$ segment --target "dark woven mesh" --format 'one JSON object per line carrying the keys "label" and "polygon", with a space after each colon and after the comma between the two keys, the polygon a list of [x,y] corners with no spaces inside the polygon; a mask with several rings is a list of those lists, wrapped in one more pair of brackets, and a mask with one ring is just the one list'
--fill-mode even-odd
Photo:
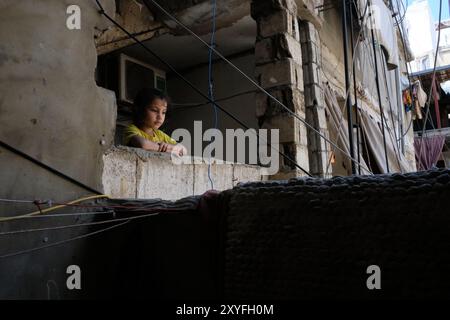
{"label": "dark woven mesh", "polygon": [[[280,182],[253,183],[242,185],[228,192],[229,200],[226,225],[224,274],[224,293],[227,298],[277,298],[281,299],[327,297],[343,298],[388,297],[450,297],[450,212],[448,208],[450,196],[450,171],[430,171],[422,173],[359,177],[337,177],[329,180],[315,179],[303,179]],[[366,272],[368,265],[380,265],[382,290],[367,290],[366,281],[369,276]]]}

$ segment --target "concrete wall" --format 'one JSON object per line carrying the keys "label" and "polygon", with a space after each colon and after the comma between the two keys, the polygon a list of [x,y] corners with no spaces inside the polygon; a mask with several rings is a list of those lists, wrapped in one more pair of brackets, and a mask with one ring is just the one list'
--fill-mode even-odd
{"label": "concrete wall", "polygon": [[[124,147],[119,147],[109,151],[104,157],[105,168],[103,174],[103,186],[106,194],[114,198],[133,198],[144,199],[159,198],[167,200],[174,200],[189,196],[202,194],[211,189],[208,177],[208,167],[206,163],[185,164],[177,165],[172,163],[169,154],[152,152],[139,149]],[[260,167],[241,164],[219,164],[213,163],[211,167],[211,176],[214,183],[214,189],[220,191],[232,188],[241,182],[260,181],[264,179]]]}
{"label": "concrete wall", "polygon": [[[94,28],[102,29],[108,27],[98,13],[95,2],[86,0],[63,1],[59,0],[19,1],[0,1],[0,140],[77,180],[101,191],[102,155],[111,145],[114,133],[116,109],[114,94],[96,86],[94,79],[97,55],[94,40]],[[83,241],[70,243],[55,255],[54,251],[44,250],[36,254],[19,255],[0,262],[0,296],[4,298],[49,298],[76,297],[78,293],[66,291],[64,287],[55,287],[55,283],[64,278],[67,266],[74,263],[82,264],[77,253],[86,248]],[[15,199],[49,199],[60,202],[66,202],[92,193],[55,175],[25,159],[0,147],[0,198]],[[88,228],[0,236],[1,255],[40,246],[84,234]],[[59,223],[72,224],[80,221],[79,216],[56,221],[52,224],[39,219],[28,219],[18,222],[1,222],[0,231],[48,227]],[[1,202],[0,207],[0,216],[10,216],[28,213],[37,209],[34,205],[19,203],[12,204]],[[66,28],[66,8],[72,4],[80,5],[81,13],[81,30],[70,30]],[[109,13],[114,6],[114,1],[102,1]]]}
{"label": "concrete wall", "polygon": [[[216,100],[240,94],[240,95],[217,103],[236,117],[249,127],[259,129],[256,116],[255,97],[256,88],[247,80],[224,62],[220,60],[215,62],[213,66],[213,73],[214,95]],[[173,106],[170,112],[171,113],[165,124],[165,130],[169,134],[178,128],[184,128],[194,133],[194,121],[202,121],[202,127],[203,131],[214,127],[215,116],[213,107],[209,103],[201,106]],[[207,101],[178,78],[169,76],[167,83],[168,92],[173,102],[180,104],[200,104]],[[208,93],[208,65],[204,64],[183,72],[184,76],[207,95]],[[248,75],[253,76],[255,67],[254,57],[253,53],[246,53],[230,60]],[[243,128],[237,122],[221,111],[217,108],[217,127],[224,135],[224,144],[225,142],[225,130],[230,129]],[[224,157],[226,157],[226,153],[224,149]],[[208,55],[206,49],[204,54]],[[194,155],[201,156],[199,153]]]}
{"label": "concrete wall", "polygon": [[[213,68],[214,94],[216,99],[220,99],[244,92],[251,91],[256,89],[252,84],[223,61],[219,60],[213,64]],[[177,128],[185,128],[193,133],[193,122],[196,120],[202,120],[204,130],[214,127],[214,113],[212,105],[208,104],[203,106],[192,108],[187,108],[175,107],[178,108],[171,111],[173,115],[167,127],[168,133]],[[249,93],[218,103],[224,108],[229,111],[250,127],[254,128],[258,128],[255,112],[255,102],[253,93]],[[194,91],[178,78],[169,76],[167,85],[169,94],[173,102],[180,103],[196,104],[206,102],[206,100]],[[207,95],[208,93],[208,65],[204,64],[184,72],[184,76],[200,89]],[[248,75],[253,77],[255,66],[254,56],[251,52],[244,55],[230,60]],[[238,128],[242,128],[239,124],[218,109],[218,129],[224,132],[225,129]],[[206,58],[208,53],[205,49]]]}
{"label": "concrete wall", "polygon": [[[114,94],[95,85],[94,77],[97,56],[94,41],[94,28],[102,29],[108,26],[99,14],[95,2],[84,0],[73,1],[47,0],[45,1],[1,1],[0,6],[0,140],[77,180],[93,188],[101,189],[102,155],[111,145],[115,126],[116,108]],[[84,195],[89,192],[56,179],[53,175],[38,168],[10,152],[0,149],[0,166],[3,172],[0,177],[0,197],[5,198],[31,199],[48,197],[54,200],[65,201]],[[66,26],[66,8],[72,4],[78,4],[81,10],[81,30],[69,30]],[[113,15],[114,1],[103,1],[106,10]]]}

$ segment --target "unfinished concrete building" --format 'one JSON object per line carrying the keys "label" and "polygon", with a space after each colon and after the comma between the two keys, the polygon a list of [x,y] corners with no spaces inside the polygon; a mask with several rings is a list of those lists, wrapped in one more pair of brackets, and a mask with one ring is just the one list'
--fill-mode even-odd
{"label": "unfinished concrete building", "polygon": [[[232,189],[240,183],[297,178],[306,175],[298,166],[318,178],[386,173],[404,173],[416,171],[411,115],[403,108],[402,91],[407,75],[406,62],[412,59],[394,15],[396,8],[382,0],[355,0],[347,5],[344,20],[342,1],[302,0],[218,0],[215,6],[208,0],[159,1],[127,0],[74,0],[70,4],[80,7],[81,28],[68,28],[66,24],[72,13],[66,1],[19,1],[0,2],[0,141],[0,164],[3,169],[0,179],[0,199],[48,199],[62,203],[96,192],[117,199],[156,199],[173,200],[199,195],[210,189],[208,174],[210,168],[216,190]],[[216,123],[213,105],[190,87],[167,66],[166,61],[207,96],[209,51],[192,33],[209,43],[213,29],[215,34],[214,48],[237,68],[213,53],[212,75],[216,101],[248,127],[280,130],[280,148],[293,162],[280,157],[280,171],[267,177],[262,166],[238,161],[209,166],[204,163],[173,165],[167,155],[122,146],[123,128],[130,123],[133,95],[142,81],[152,82],[153,86],[167,91],[172,101],[165,131],[169,134],[177,128],[185,128],[194,134],[194,121],[201,121],[203,131],[215,127],[221,130],[244,128],[230,117],[219,111]],[[23,270],[31,257],[20,257],[7,266],[18,271],[14,278],[21,284],[43,273],[50,278],[61,271]],[[8,217],[35,210],[40,202],[0,204],[1,217]],[[5,240],[6,252],[50,239],[37,237],[17,241]],[[25,294],[8,282],[3,295],[42,297],[42,290]],[[65,265],[74,259],[73,252],[83,252],[83,247],[74,245],[62,253],[58,266]],[[129,36],[131,35],[163,59],[157,58]],[[34,227],[33,221],[22,221],[22,227]],[[252,79],[257,85],[252,84],[242,73]],[[2,231],[9,231],[10,226],[2,226]]]}
{"label": "unfinished concrete building", "polygon": [[[209,187],[206,164],[173,166],[160,155],[117,147],[122,145],[122,128],[130,122],[130,104],[138,86],[151,74],[155,80],[154,85],[166,89],[172,100],[171,112],[165,130],[170,134],[175,128],[185,128],[194,134],[194,121],[202,121],[203,131],[213,127],[214,111],[212,105],[176,76],[168,68],[102,15],[95,3],[80,1],[81,29],[69,30],[64,24],[58,28],[64,3],[4,4],[4,33],[20,11],[21,26],[16,34],[4,34],[2,53],[3,60],[2,117],[2,141],[81,182],[114,197],[158,198],[177,199],[184,196],[204,193]],[[214,56],[213,73],[215,98],[231,113],[251,128],[280,129],[280,149],[314,176],[352,175],[352,163],[344,152],[349,153],[349,135],[347,125],[345,70],[341,2],[287,1],[218,1],[215,13],[216,21],[215,47],[219,52],[290,110],[282,107],[219,57]],[[348,72],[351,77],[354,65],[356,90],[350,82],[349,96],[352,110],[354,157],[361,165],[355,164],[359,174],[415,171],[415,165],[412,130],[408,129],[409,114],[405,113],[401,99],[401,80],[406,74],[404,58],[409,50],[402,41],[394,19],[388,19],[388,28],[374,27],[376,48],[372,49],[370,27],[381,21],[367,18],[372,9],[390,10],[381,0],[370,6],[365,0],[350,5],[346,15],[353,15],[353,25],[348,21]],[[197,87],[208,93],[208,48],[151,2],[125,1],[103,1],[105,11],[125,29],[170,64]],[[215,188],[222,191],[241,182],[295,177],[305,175],[290,162],[280,158],[280,170],[276,175],[264,176],[260,167],[236,163],[212,167],[212,176],[216,179]],[[164,1],[163,8],[207,42],[211,33],[212,7],[209,1]],[[16,176],[27,171],[11,152],[4,151],[2,162],[16,162],[20,170],[11,169],[4,178],[5,186],[15,180],[18,186],[26,183]],[[219,110],[217,126],[221,131],[243,127]],[[380,97],[375,82],[374,49],[377,57]],[[38,23],[34,20],[40,9],[50,17]],[[381,125],[385,134],[386,153],[383,148]],[[36,31],[32,36],[24,31],[32,26]],[[9,196],[16,196],[15,191],[7,187]],[[16,195],[29,195],[25,189]],[[380,108],[384,111],[384,119],[380,118]]]}

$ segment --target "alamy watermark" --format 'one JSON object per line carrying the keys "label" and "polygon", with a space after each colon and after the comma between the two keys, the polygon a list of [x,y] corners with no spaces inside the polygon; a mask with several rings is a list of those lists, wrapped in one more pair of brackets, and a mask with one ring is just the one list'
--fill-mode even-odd
{"label": "alamy watermark", "polygon": [[381,270],[379,266],[375,265],[369,265],[365,273],[370,274],[366,282],[366,285],[369,290],[373,290],[375,289],[380,290],[381,288]]}
{"label": "alamy watermark", "polygon": [[66,27],[70,30],[80,30],[81,28],[81,10],[79,6],[77,5],[69,5],[66,10],[66,12],[68,16],[66,20]]}
{"label": "alamy watermark", "polygon": [[79,266],[77,265],[71,265],[67,267],[66,272],[69,275],[66,281],[66,286],[68,290],[72,290],[76,289],[77,290],[81,290],[81,270]]}
{"label": "alamy watermark", "polygon": [[[216,164],[234,163],[235,162],[262,166],[263,175],[275,175],[279,170],[279,129],[249,129],[245,131],[242,129],[225,129],[225,137],[221,130],[212,128],[202,132],[202,121],[194,121],[194,136],[186,129],[176,129],[172,134],[172,138],[181,142],[188,150],[188,154],[182,157],[172,153],[171,157],[173,164],[188,164],[205,162],[209,165],[212,161]],[[191,157],[192,153],[199,157]],[[205,142],[209,143],[203,148]]]}

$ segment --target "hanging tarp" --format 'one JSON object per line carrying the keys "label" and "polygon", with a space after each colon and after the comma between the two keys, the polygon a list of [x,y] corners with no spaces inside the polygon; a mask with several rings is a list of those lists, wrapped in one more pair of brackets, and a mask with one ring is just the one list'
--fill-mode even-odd
{"label": "hanging tarp", "polygon": [[[388,173],[386,162],[381,122],[381,118],[366,109],[360,109],[361,121],[363,131],[365,135],[370,149],[381,172],[382,173]],[[414,171],[414,170],[401,152],[399,152],[395,137],[391,129],[389,129],[385,121],[385,128],[386,146],[389,165],[389,173],[398,172],[402,172],[402,173]]]}
{"label": "hanging tarp", "polygon": [[415,151],[417,167],[418,170],[429,170],[436,166],[438,160],[442,152],[443,147],[445,142],[445,136],[431,136],[429,137],[415,137],[414,142]]}
{"label": "hanging tarp", "polygon": [[[338,138],[337,142],[338,146],[342,149],[348,154],[350,154],[349,145],[348,127],[348,123],[343,114],[340,108],[339,104],[335,95],[329,85],[324,86],[325,99],[325,103],[326,109],[329,115],[329,120],[331,125],[329,128],[330,136],[334,136]],[[361,174],[372,174],[368,169],[370,169],[365,162],[361,154],[360,153],[360,157]],[[354,139],[354,145],[355,155],[358,149],[357,148],[356,139]],[[351,161],[347,157],[349,165]],[[357,155],[354,159],[358,160]],[[356,168],[358,168],[358,164],[356,164]]]}
{"label": "hanging tarp", "polygon": [[375,37],[380,44],[383,49],[386,58],[388,71],[397,68],[399,64],[399,54],[396,30],[391,10],[387,7],[383,0],[372,0],[372,5],[371,7],[373,15],[373,20]]}

